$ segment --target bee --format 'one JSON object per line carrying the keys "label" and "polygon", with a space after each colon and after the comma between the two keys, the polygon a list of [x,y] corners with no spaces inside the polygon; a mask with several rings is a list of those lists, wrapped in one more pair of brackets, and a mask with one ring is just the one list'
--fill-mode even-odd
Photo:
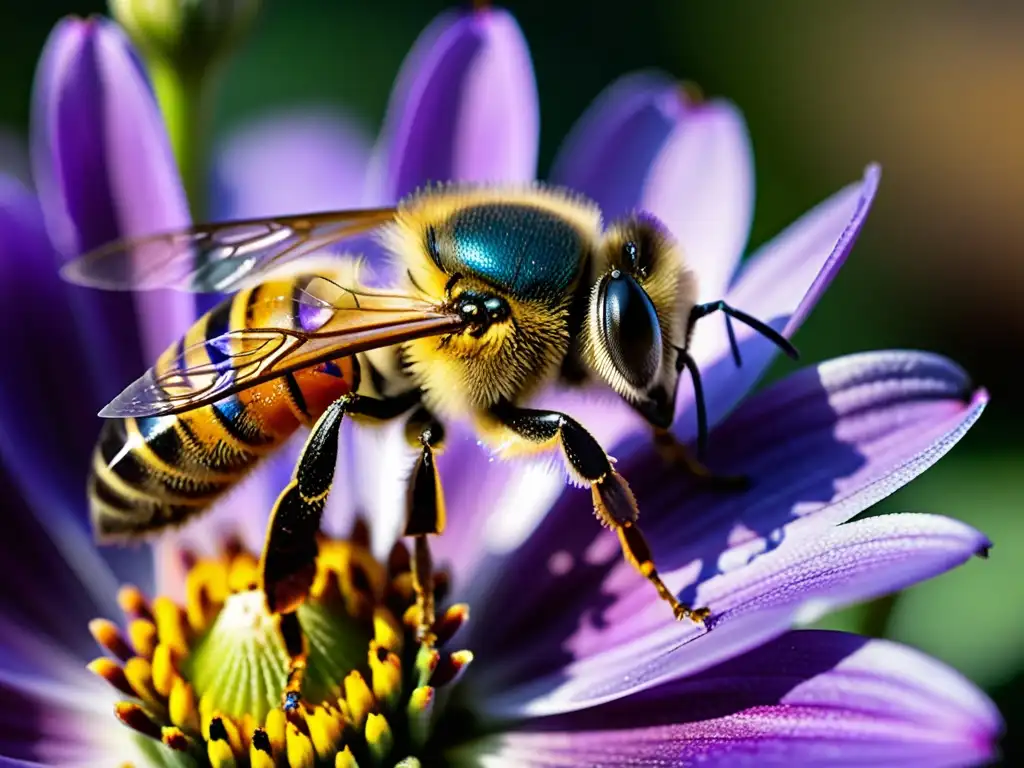
{"label": "bee", "polygon": [[[529,407],[530,399],[547,385],[601,383],[615,391],[649,422],[656,441],[698,475],[710,473],[671,438],[677,387],[684,370],[693,378],[701,447],[708,427],[699,372],[688,350],[696,322],[714,312],[749,325],[796,358],[793,346],[770,326],[721,301],[698,304],[698,280],[676,241],[654,216],[639,212],[605,225],[596,203],[564,189],[537,184],[524,187],[442,185],[420,191],[392,207],[216,223],[112,244],[68,264],[62,274],[72,282],[101,288],[234,293],[202,318],[99,414],[107,418],[96,448],[89,485],[92,523],[100,542],[129,540],[181,524],[204,510],[302,425],[312,427],[293,474],[271,513],[261,560],[261,584],[270,613],[291,616],[307,595],[313,579],[321,514],[332,486],[339,430],[345,417],[376,423],[404,417],[418,456],[408,483],[405,535],[413,539],[413,572],[421,637],[429,637],[434,615],[429,538],[445,529],[444,494],[435,461],[448,419],[467,419],[483,442],[505,457],[559,449],[571,476],[591,490],[595,516],[618,536],[625,557],[653,586],[678,619],[704,620],[707,611],[683,605],[662,581],[640,528],[635,497],[597,440],[569,414]],[[399,276],[389,289],[367,287],[352,256],[322,256],[325,249],[369,232],[378,235]],[[290,644],[301,667],[301,646]]]}

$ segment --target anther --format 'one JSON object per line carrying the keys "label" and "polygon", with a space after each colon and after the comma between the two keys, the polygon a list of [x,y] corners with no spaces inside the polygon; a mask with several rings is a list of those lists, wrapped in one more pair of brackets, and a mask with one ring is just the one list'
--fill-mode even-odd
{"label": "anther", "polygon": [[183,752],[188,752],[192,746],[189,739],[183,731],[176,727],[169,726],[162,729],[162,742],[172,750]]}
{"label": "anther", "polygon": [[152,620],[153,618],[148,602],[142,592],[136,587],[132,585],[125,585],[118,592],[117,599],[119,606],[124,614],[129,618],[140,618]]}
{"label": "anther", "polygon": [[154,623],[147,619],[135,619],[128,624],[128,637],[137,654],[144,657],[151,657],[155,649],[158,639],[157,629]]}
{"label": "anther", "polygon": [[365,727],[365,738],[372,754],[378,762],[383,762],[391,751],[394,743],[393,733],[387,720],[384,716],[376,713],[371,713],[367,719]]}
{"label": "anther", "polygon": [[303,733],[291,722],[286,727],[286,746],[287,764],[293,768],[313,768],[316,757],[313,745],[309,737]]}
{"label": "anther", "polygon": [[421,686],[413,690],[406,709],[409,723],[410,735],[416,745],[422,745],[426,740],[429,734],[429,728],[434,704],[436,697],[434,688],[429,686]]}
{"label": "anther", "polygon": [[349,713],[354,726],[359,728],[374,705],[373,695],[361,674],[357,670],[353,670],[345,679],[344,683],[345,699],[349,708]]}
{"label": "anther", "polygon": [[469,618],[469,604],[461,603],[450,606],[439,620],[435,623],[434,630],[436,637],[436,645],[443,646],[452,638]]}
{"label": "anther", "polygon": [[334,764],[334,768],[358,768],[358,765],[351,751],[348,746],[347,746],[336,755]]}
{"label": "anther", "polygon": [[152,721],[140,705],[129,702],[118,702],[115,706],[115,715],[124,724],[144,735],[159,741],[162,740],[162,728]]}
{"label": "anther", "polygon": [[133,697],[136,695],[135,691],[125,675],[123,668],[118,664],[109,658],[101,657],[90,662],[86,667],[92,672],[103,679],[120,692]]}
{"label": "anther", "polygon": [[468,650],[459,650],[443,656],[442,657],[430,679],[430,686],[438,687],[455,682],[463,673],[474,658],[472,652]]}
{"label": "anther", "polygon": [[114,623],[104,619],[94,619],[89,622],[89,629],[96,642],[122,661],[126,661],[134,656],[135,654]]}

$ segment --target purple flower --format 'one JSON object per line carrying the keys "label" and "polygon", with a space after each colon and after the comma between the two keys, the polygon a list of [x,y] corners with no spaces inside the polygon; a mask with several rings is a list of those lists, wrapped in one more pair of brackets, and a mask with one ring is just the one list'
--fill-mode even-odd
{"label": "purple flower", "polygon": [[[448,529],[434,547],[458,602],[447,610],[444,637],[472,650],[419,655],[399,622],[409,591],[400,550],[393,550],[409,457],[398,430],[346,430],[325,528],[329,536],[312,605],[310,669],[337,704],[308,714],[302,731],[271,708],[283,679],[281,653],[249,585],[276,481],[245,491],[184,532],[154,570],[144,556],[119,569],[157,599],[123,588],[79,527],[60,523],[83,514],[84,496],[71,485],[97,429],[88,416],[108,391],[100,378],[89,397],[60,396],[59,383],[100,355],[97,373],[112,374],[141,360],[135,340],[114,340],[111,329],[129,327],[123,309],[57,282],[57,257],[113,236],[184,221],[183,200],[146,82],[118,31],[103,22],[65,22],[50,37],[40,71],[33,143],[38,191],[0,184],[0,286],[9,293],[0,308],[27,328],[16,350],[51,367],[30,384],[5,376],[0,409],[9,533],[0,542],[13,581],[0,610],[0,752],[5,758],[64,765],[173,764],[179,748],[203,765],[236,756],[260,764],[263,743],[298,765],[333,756],[343,738],[362,763],[414,753],[480,765],[663,764],[964,765],[991,758],[1002,723],[991,702],[955,672],[909,648],[847,634],[792,629],[822,611],[891,592],[955,567],[990,546],[983,535],[960,522],[924,513],[849,520],[931,466],[971,428],[988,400],[953,362],[913,350],[856,354],[806,368],[744,400],[775,352],[763,339],[740,333],[744,366],[734,367],[722,328],[704,324],[693,346],[709,396],[712,467],[753,477],[753,490],[732,495],[699,487],[661,462],[629,409],[603,392],[544,395],[575,415],[609,447],[637,494],[643,525],[669,588],[712,613],[707,627],[677,621],[620,556],[616,540],[593,521],[589,498],[547,465],[493,462],[464,427],[452,425],[440,464],[449,510]],[[443,15],[423,33],[397,80],[384,129],[367,165],[367,142],[341,118],[320,114],[272,118],[227,142],[216,167],[217,214],[240,216],[391,201],[430,180],[528,181],[536,175],[537,95],[527,47],[511,15],[491,9]],[[790,335],[805,318],[849,252],[877,189],[878,169],[834,195],[737,267],[748,237],[753,189],[749,144],[740,114],[726,102],[693,103],[669,78],[648,72],[623,78],[601,95],[567,139],[549,176],[598,199],[609,217],[638,206],[656,213],[677,234],[702,281],[703,299],[725,298]],[[139,308],[143,340],[181,327],[147,305]],[[127,622],[88,625],[110,657],[89,665],[87,620],[122,612]],[[680,392],[677,434],[693,437],[692,391]],[[223,551],[212,546],[229,520],[243,538]],[[265,736],[253,737],[241,714],[267,715]],[[364,550],[363,516],[372,522],[372,549],[387,569]],[[136,126],[130,145],[116,140],[124,123]],[[457,679],[450,698],[433,691]],[[61,332],[77,328],[88,347]]]}

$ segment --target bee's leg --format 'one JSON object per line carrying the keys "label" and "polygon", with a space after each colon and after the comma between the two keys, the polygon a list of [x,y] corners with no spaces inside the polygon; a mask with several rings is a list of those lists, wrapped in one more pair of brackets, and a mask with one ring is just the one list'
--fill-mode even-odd
{"label": "bee's leg", "polygon": [[287,713],[298,709],[301,699],[301,690],[308,659],[308,643],[300,624],[297,611],[281,614],[279,628],[289,659],[289,665],[286,683],[282,698],[282,706]]}
{"label": "bee's leg", "polygon": [[259,570],[261,587],[268,613],[280,616],[280,628],[290,659],[287,686],[283,695],[283,707],[290,712],[297,707],[306,663],[306,645],[296,612],[306,599],[316,575],[320,522],[333,482],[338,452],[338,438],[345,413],[356,413],[383,420],[396,417],[411,407],[410,396],[381,401],[348,393],[332,403],[317,420],[303,448],[291,481],[281,493],[270,515]]}
{"label": "bee's leg", "polygon": [[434,643],[433,627],[435,619],[433,568],[428,536],[442,534],[447,520],[442,487],[435,460],[435,449],[439,449],[444,437],[443,426],[422,407],[412,415],[407,426],[407,437],[416,434],[422,450],[410,478],[407,494],[407,517],[404,535],[413,537],[412,576],[419,614],[417,632],[417,640],[429,646]]}
{"label": "bee's leg", "polygon": [[559,412],[527,409],[502,404],[490,410],[490,415],[517,437],[537,447],[559,445],[571,471],[591,487],[595,511],[602,524],[614,529],[618,535],[624,556],[655,588],[660,598],[669,603],[677,620],[687,618],[701,623],[708,615],[707,609],[693,609],[681,603],[662,581],[655,566],[650,548],[637,524],[638,514],[635,498],[624,478],[615,472],[607,455],[591,434],[572,418]]}
{"label": "bee's leg", "polygon": [[742,361],[732,319],[742,322],[773,343],[793,359],[800,357],[795,347],[784,337],[768,325],[746,313],[731,306],[724,301],[719,300],[694,306],[689,315],[686,331],[686,344],[681,348],[677,348],[677,372],[689,371],[694,389],[694,405],[697,411],[698,428],[697,447],[697,457],[692,456],[686,447],[677,440],[668,429],[654,427],[654,439],[659,452],[671,463],[685,470],[703,484],[712,488],[728,490],[744,490],[750,487],[749,478],[741,476],[716,475],[701,462],[706,447],[708,430],[707,417],[700,372],[688,350],[695,325],[701,319],[716,312],[724,313],[729,343],[736,366],[742,366]]}
{"label": "bee's leg", "polygon": [[688,473],[700,484],[712,489],[735,491],[747,490],[751,484],[748,477],[741,475],[726,475],[716,474],[692,454],[685,444],[678,440],[670,430],[657,427],[653,427],[653,438],[657,451],[664,461]]}

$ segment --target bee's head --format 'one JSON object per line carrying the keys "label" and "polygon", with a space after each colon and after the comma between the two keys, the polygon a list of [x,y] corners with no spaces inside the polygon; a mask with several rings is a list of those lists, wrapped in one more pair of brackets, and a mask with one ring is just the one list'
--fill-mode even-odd
{"label": "bee's head", "polygon": [[582,347],[585,360],[594,372],[631,403],[654,425],[668,427],[672,421],[678,377],[676,366],[676,348],[684,346],[687,319],[696,299],[696,278],[685,266],[678,246],[664,226],[650,214],[638,214],[614,223],[607,231],[591,272],[592,284]]}

